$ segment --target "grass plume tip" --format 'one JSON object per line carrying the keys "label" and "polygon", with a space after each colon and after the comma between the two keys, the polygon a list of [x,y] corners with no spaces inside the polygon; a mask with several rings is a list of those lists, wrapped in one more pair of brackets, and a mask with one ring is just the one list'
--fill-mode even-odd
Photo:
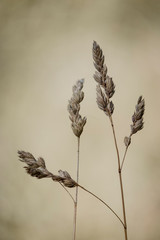
{"label": "grass plume tip", "polygon": [[113,113],[114,109],[114,105],[112,101],[110,101],[110,98],[114,95],[115,91],[115,86],[113,81],[112,78],[107,75],[107,67],[104,63],[105,58],[103,54],[103,52],[99,45],[94,41],[93,44],[92,53],[93,55],[94,65],[96,69],[95,73],[93,76],[95,80],[98,84],[96,89],[97,93],[97,104],[100,109],[104,111],[107,116],[111,116]]}
{"label": "grass plume tip", "polygon": [[84,82],[84,79],[80,79],[82,80],[78,80],[75,85],[74,85],[72,89],[73,93],[72,97],[71,98],[68,103],[68,107],[69,117],[71,121],[71,127],[73,131],[74,134],[78,137],[80,137],[83,131],[83,128],[86,123],[87,120],[86,117],[83,117],[83,119],[79,113],[80,109],[80,102],[83,100],[84,96],[84,92],[82,90]]}
{"label": "grass plume tip", "polygon": [[142,129],[143,129],[144,124],[143,119],[143,117],[145,109],[145,102],[143,98],[142,97],[141,95],[138,99],[137,104],[135,108],[135,111],[132,117],[132,120],[133,124],[131,126],[131,135],[135,134],[136,133]]}

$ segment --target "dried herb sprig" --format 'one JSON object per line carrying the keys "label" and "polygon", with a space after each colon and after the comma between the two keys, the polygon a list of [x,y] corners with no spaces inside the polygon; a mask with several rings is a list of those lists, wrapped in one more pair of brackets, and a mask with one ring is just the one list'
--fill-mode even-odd
{"label": "dried herb sprig", "polygon": [[144,124],[143,119],[145,108],[145,101],[142,97],[141,95],[138,99],[135,109],[135,111],[132,117],[132,122],[133,124],[131,126],[131,131],[129,137],[126,136],[124,139],[124,143],[126,147],[122,162],[121,167],[121,171],[123,167],[123,166],[126,156],[128,148],[131,143],[131,139],[132,135],[137,133],[139,131],[143,129]]}
{"label": "dried herb sprig", "polygon": [[114,105],[112,101],[109,99],[114,95],[115,91],[115,86],[113,81],[112,78],[107,75],[107,67],[104,63],[105,58],[103,54],[102,50],[98,44],[94,41],[93,43],[93,47],[92,51],[93,55],[94,65],[96,69],[95,73],[93,76],[95,80],[98,84],[96,88],[97,94],[97,103],[99,108],[104,111],[107,116],[111,116],[113,113],[114,109]]}

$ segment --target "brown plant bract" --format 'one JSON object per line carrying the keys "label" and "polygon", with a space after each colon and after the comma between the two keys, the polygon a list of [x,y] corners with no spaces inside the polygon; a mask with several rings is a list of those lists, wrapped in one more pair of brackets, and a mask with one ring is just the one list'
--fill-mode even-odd
{"label": "brown plant bract", "polygon": [[71,188],[77,186],[77,184],[71,177],[67,171],[65,171],[59,170],[59,175],[55,175],[50,172],[47,170],[45,162],[43,158],[38,158],[38,160],[36,160],[32,154],[28,152],[22,151],[18,151],[19,156],[19,160],[27,164],[28,165],[23,168],[25,168],[27,173],[33,177],[37,177],[38,179],[45,178],[52,178],[52,180],[58,182],[63,183],[65,187],[67,187]]}
{"label": "brown plant bract", "polygon": [[124,139],[124,143],[127,148],[131,143],[131,137],[127,137],[127,135]]}
{"label": "brown plant bract", "polygon": [[84,79],[83,79],[76,81],[76,85],[74,85],[72,90],[73,92],[72,98],[69,100],[68,109],[70,115],[69,117],[72,123],[71,126],[74,133],[77,137],[81,137],[80,136],[83,131],[83,128],[86,123],[86,117],[82,118],[80,114],[79,115],[80,107],[80,103],[83,99],[84,97],[84,93],[85,92],[81,91],[83,87]]}
{"label": "brown plant bract", "polygon": [[102,50],[98,44],[94,41],[93,43],[93,47],[92,51],[93,55],[94,65],[97,71],[95,71],[95,73],[93,76],[95,80],[98,84],[96,88],[97,94],[97,103],[99,108],[104,111],[107,116],[111,116],[114,110],[114,105],[112,101],[110,101],[110,99],[113,95],[115,91],[115,86],[113,81],[112,78],[107,75],[107,67],[104,63],[104,60],[105,58],[103,54]]}

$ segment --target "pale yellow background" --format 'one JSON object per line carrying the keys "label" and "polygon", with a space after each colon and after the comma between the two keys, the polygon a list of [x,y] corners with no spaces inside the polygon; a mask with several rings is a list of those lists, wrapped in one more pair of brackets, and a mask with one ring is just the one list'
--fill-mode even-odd
{"label": "pale yellow background", "polygon": [[[129,1],[125,0],[71,0],[0,0],[0,7],[0,171],[0,240],[53,240],[72,239],[73,209],[72,201],[59,184],[47,179],[38,180],[26,174],[22,163],[18,162],[17,149],[29,151],[37,157],[42,156],[46,161],[48,169],[54,173],[61,169],[66,170],[76,179],[76,165],[77,141],[71,130],[67,109],[67,104],[72,92],[72,86],[77,79],[85,78],[85,98],[81,105],[81,114],[87,117],[87,123],[81,138],[80,183],[107,201],[121,216],[122,212],[117,167],[117,162],[111,129],[107,117],[98,108],[96,102],[95,82],[92,77],[94,70],[91,51],[93,40],[97,41],[103,49],[110,76],[112,76],[116,86],[116,90],[113,100],[115,107],[114,118],[121,155],[124,151],[123,137],[129,134],[132,114],[138,97],[142,94],[146,99],[145,128],[133,137],[124,167],[123,175],[128,223],[129,240],[160,240],[160,194],[159,190],[160,180],[160,133],[159,129],[160,113],[160,1],[138,0]],[[79,195],[78,218],[77,240],[124,240],[123,228],[117,219],[99,202],[80,190]]]}

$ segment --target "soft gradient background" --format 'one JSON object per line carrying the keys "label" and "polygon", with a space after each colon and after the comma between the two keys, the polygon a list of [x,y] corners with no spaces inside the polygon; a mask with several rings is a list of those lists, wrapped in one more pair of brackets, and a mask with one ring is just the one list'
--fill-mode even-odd
{"label": "soft gradient background", "polygon": [[[101,0],[97,1],[93,0],[0,0],[0,7],[0,153],[0,240],[59,240],[72,238],[73,210],[72,201],[59,184],[54,183],[48,179],[37,180],[26,174],[22,163],[18,162],[17,149],[29,151],[37,157],[41,156],[45,158],[49,170],[55,173],[60,169],[66,170],[76,179],[76,168],[77,140],[71,131],[67,108],[68,99],[72,96],[72,86],[78,78],[85,78],[85,98],[81,105],[81,112],[83,116],[87,116],[87,122],[81,140],[80,183],[104,199],[121,215],[122,213],[118,174],[117,173],[117,161],[110,124],[104,113],[97,108],[96,100],[95,83],[92,76],[94,72],[91,52],[93,40],[97,41],[104,51],[109,72],[116,85],[116,92],[113,98],[115,106],[114,118],[121,155],[124,151],[123,137],[129,134],[132,114],[139,95],[143,95],[146,101],[145,128],[134,136],[126,160],[123,173],[129,236],[129,240],[160,240],[160,193],[159,189],[160,181],[160,130],[159,126],[160,118],[160,7],[160,1],[152,0]],[[83,239],[90,240],[123,240],[124,236],[122,226],[109,210],[96,200],[80,190],[79,195],[77,240]]]}

